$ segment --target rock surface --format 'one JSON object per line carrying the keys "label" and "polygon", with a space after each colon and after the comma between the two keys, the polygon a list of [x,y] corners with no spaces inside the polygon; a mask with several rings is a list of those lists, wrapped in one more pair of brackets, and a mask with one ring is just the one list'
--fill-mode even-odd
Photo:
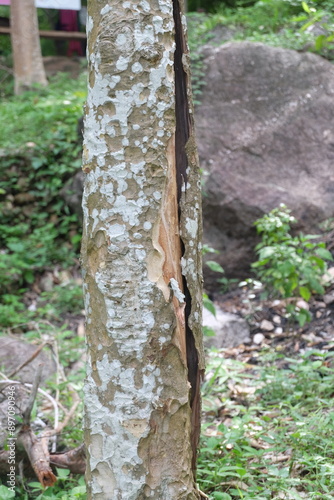
{"label": "rock surface", "polygon": [[[1,370],[8,376],[13,371],[30,358],[31,358],[36,351],[38,346],[30,344],[20,339],[16,339],[12,337],[0,337],[0,362]],[[39,354],[13,376],[14,379],[23,383],[28,383],[33,384],[38,366],[43,363],[42,375],[41,379],[43,382],[56,372],[56,364],[46,352],[40,350]]]}
{"label": "rock surface", "polygon": [[[252,225],[255,220],[281,203],[286,203],[300,223],[296,229],[309,233],[317,231],[317,223],[334,215],[334,130],[333,126],[334,108],[334,65],[316,55],[266,46],[260,43],[236,42],[217,47],[208,46],[203,49],[206,63],[206,86],[201,97],[201,103],[196,114],[197,134],[200,162],[205,174],[203,207],[204,215],[204,236],[206,241],[221,253],[214,257],[224,268],[228,276],[244,278],[254,257],[253,250],[257,240],[256,233]],[[206,268],[206,285],[216,286],[216,276]]]}
{"label": "rock surface", "polygon": [[[0,338],[0,361],[1,371],[8,375],[33,356],[39,346],[30,344],[22,340],[4,336]],[[23,386],[19,384],[6,383],[6,381],[2,381],[0,393],[0,447],[3,447],[7,435],[8,419],[8,400],[8,389],[15,402],[14,409],[16,416],[19,416],[26,407],[29,399],[29,392],[27,393]],[[40,351],[37,356],[15,374],[11,379],[25,383],[33,384],[38,366],[43,363],[41,378],[42,382],[50,378],[56,372],[56,364],[45,351]]]}
{"label": "rock surface", "polygon": [[204,337],[205,345],[209,347],[213,346],[219,348],[236,347],[241,344],[250,342],[250,331],[247,322],[242,318],[240,316],[222,311],[219,307],[215,305],[216,313],[216,317],[204,307],[203,312],[203,325],[215,331],[215,336]]}

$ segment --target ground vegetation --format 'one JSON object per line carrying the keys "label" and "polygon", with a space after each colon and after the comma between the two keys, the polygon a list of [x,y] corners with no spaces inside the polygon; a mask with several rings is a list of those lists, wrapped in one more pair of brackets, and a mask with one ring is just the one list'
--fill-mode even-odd
{"label": "ground vegetation", "polygon": [[[249,320],[253,341],[260,332],[261,342],[222,351],[211,350],[208,354],[207,374],[203,386],[203,424],[198,478],[200,489],[211,499],[329,499],[333,497],[333,447],[330,436],[334,416],[332,403],[333,371],[332,311],[331,284],[324,289],[305,290],[302,283],[295,287],[304,301],[309,303],[307,323],[296,322],[287,309],[290,296],[271,297],[269,288],[250,287],[248,282],[239,287],[225,279],[221,302]],[[82,408],[79,402],[74,412],[70,413],[77,396],[81,399],[84,374],[84,324],[79,257],[81,230],[79,219],[66,204],[60,193],[64,184],[79,168],[81,161],[81,147],[78,124],[86,94],[86,74],[75,81],[60,73],[45,89],[39,88],[14,98],[9,51],[2,48],[0,120],[6,124],[6,133],[0,136],[0,209],[2,214],[0,232],[0,335],[24,339],[36,346],[48,345],[57,365],[56,374],[42,387],[57,403],[60,421],[67,422],[58,437],[57,450],[68,450],[80,445],[83,439],[81,428]],[[331,59],[332,6],[330,1],[308,4],[270,1],[253,4],[224,4],[212,6],[195,6],[208,11],[189,13],[189,38],[192,51],[194,87],[199,102],[205,73],[200,47],[205,43],[220,43],[227,39],[249,39],[299,50],[311,50]],[[15,493],[8,490],[5,480],[0,487],[0,498],[54,498],[85,499],[83,477],[58,468],[59,482],[45,490],[29,476],[17,484]],[[54,425],[56,412],[39,395],[30,419]],[[332,221],[328,221],[320,244],[332,232]],[[261,329],[264,319],[275,327],[267,332]],[[2,381],[9,374],[1,367]],[[330,256],[318,253],[323,262]],[[248,278],[261,279],[250,271]],[[213,308],[206,295],[206,305]],[[267,290],[268,297],[260,296]]]}

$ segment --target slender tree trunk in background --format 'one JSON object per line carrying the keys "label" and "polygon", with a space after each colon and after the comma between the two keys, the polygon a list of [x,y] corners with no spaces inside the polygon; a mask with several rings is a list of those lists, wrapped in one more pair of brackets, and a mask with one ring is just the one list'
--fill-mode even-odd
{"label": "slender tree trunk in background", "polygon": [[84,131],[83,169],[86,175],[83,205],[84,227],[82,258],[84,279],[88,357],[85,390],[85,439],[87,447],[87,470],[88,498],[126,500],[150,498],[159,500],[200,499],[195,482],[195,466],[200,424],[200,380],[203,370],[201,326],[201,189],[193,126],[187,50],[183,30],[185,20],[177,0],[126,2],[89,0],[88,5],[88,43],[89,79]]}
{"label": "slender tree trunk in background", "polygon": [[41,52],[38,25],[37,13],[34,0],[11,0],[10,14],[11,34],[11,40],[13,56],[14,74],[15,84],[14,88],[15,94],[19,94],[25,90],[31,88],[33,84],[47,85],[47,80],[45,74]]}

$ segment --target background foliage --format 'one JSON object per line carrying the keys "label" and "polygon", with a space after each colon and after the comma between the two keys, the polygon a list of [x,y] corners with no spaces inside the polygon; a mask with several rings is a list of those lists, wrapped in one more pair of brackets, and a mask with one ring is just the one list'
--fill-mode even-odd
{"label": "background foliage", "polygon": [[[82,312],[82,291],[78,276],[81,227],[77,215],[70,211],[60,192],[65,182],[79,169],[81,162],[81,143],[78,127],[86,92],[86,74],[75,80],[62,73],[51,79],[48,88],[37,88],[18,97],[12,95],[11,53],[9,37],[0,36],[0,115],[6,131],[0,135],[0,333],[20,335],[31,342],[51,341],[57,344],[61,363],[68,378],[81,394],[84,369],[77,366],[84,352],[83,340],[67,323]],[[263,364],[246,373],[244,364],[222,360],[215,352],[209,360],[208,377],[204,386],[204,409],[210,413],[204,426],[199,468],[200,487],[213,499],[224,500],[243,498],[330,498],[333,491],[332,468],[333,447],[327,433],[334,420],[331,409],[333,360],[331,353],[315,352],[303,355],[301,360],[290,360],[283,370],[276,370],[275,363],[281,354],[263,352]],[[218,45],[228,40],[251,40],[298,50],[310,50],[333,60],[333,0],[302,2],[295,0],[262,0],[257,2],[246,0],[189,0],[188,22],[195,100],[200,103],[201,89],[205,83],[205,62],[202,58],[201,47],[208,42]],[[292,237],[289,232],[290,214],[269,214],[257,225],[264,237],[258,249],[259,259],[254,268],[270,293],[288,297],[300,294],[306,301],[313,292],[322,293],[320,274],[325,271],[328,255],[322,243],[304,236]],[[84,498],[84,483],[60,471],[61,480],[56,487],[42,492],[36,483],[25,484],[17,490],[16,498]],[[66,448],[82,442],[81,409],[62,437],[62,446]],[[287,448],[293,450],[290,466],[273,464],[266,455],[268,449],[254,448],[254,439],[265,441],[278,456]],[[230,380],[243,382],[246,377],[249,387],[259,380],[261,385],[243,400],[231,396],[226,387]],[[70,404],[71,396],[66,384],[51,382],[48,389],[53,393],[60,390],[65,404]],[[53,28],[54,13],[39,9],[40,29]],[[232,424],[228,426],[215,420],[222,406],[231,414]],[[55,280],[48,290],[40,291],[40,283],[47,273],[51,273]],[[209,265],[219,273],[222,286],[228,288],[231,283],[224,276],[224,271],[212,261]],[[53,55],[56,49],[52,41],[42,40],[43,55]],[[284,231],[266,224],[280,216]],[[214,312],[214,307],[208,296],[204,296],[205,305]],[[306,271],[300,280],[297,273],[300,269],[300,258]],[[0,16],[8,17],[8,8],[0,6]],[[11,494],[0,485],[0,498]],[[68,277],[64,280],[56,278],[63,273]],[[326,414],[320,414],[322,407],[326,409]]]}

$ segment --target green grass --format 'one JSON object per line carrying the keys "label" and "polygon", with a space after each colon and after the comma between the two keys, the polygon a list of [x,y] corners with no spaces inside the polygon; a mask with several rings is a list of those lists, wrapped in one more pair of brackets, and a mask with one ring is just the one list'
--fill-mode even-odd
{"label": "green grass", "polygon": [[[25,93],[18,97],[4,96],[0,104],[0,116],[6,127],[6,133],[0,136],[0,171],[1,175],[0,190],[0,335],[12,334],[36,345],[48,341],[52,346],[53,355],[57,360],[57,376],[42,388],[60,403],[60,423],[64,417],[63,407],[69,411],[73,404],[74,391],[82,401],[82,389],[84,377],[84,366],[80,361],[84,352],[84,339],[71,329],[68,320],[81,314],[83,307],[81,284],[76,280],[81,234],[81,228],[76,214],[71,213],[60,194],[62,186],[81,166],[81,146],[77,129],[86,93],[86,74],[75,80],[63,74],[51,80],[49,87]],[[14,497],[23,500],[34,498],[58,498],[85,499],[84,479],[70,476],[64,471],[59,471],[61,480],[53,487],[43,493],[38,485],[25,481],[24,486],[18,486]],[[58,450],[74,448],[83,442],[82,423],[82,403],[62,433],[58,440]],[[51,291],[39,292],[39,283],[46,271],[62,283],[54,284]],[[52,424],[54,420],[54,412],[45,406],[45,400],[38,398],[37,405],[41,417]],[[0,488],[0,498],[6,498],[8,491],[3,484]],[[29,308],[32,297],[34,308]],[[67,278],[62,280],[62,274],[66,274]],[[20,196],[25,198],[20,203]]]}
{"label": "green grass", "polygon": [[32,91],[26,92],[19,96],[9,96],[2,99],[0,103],[0,113],[1,121],[6,124],[6,133],[0,134],[0,149],[12,149],[24,147],[27,143],[32,142],[39,148],[44,148],[54,142],[54,147],[58,148],[77,139],[77,120],[83,113],[83,106],[86,96],[86,74],[82,73],[79,79],[72,80],[68,74],[59,74],[51,79],[48,87],[38,88]]}
{"label": "green grass", "polygon": [[[83,385],[85,374],[85,366],[82,360],[85,350],[84,338],[80,336],[67,325],[66,317],[80,314],[83,308],[82,287],[72,279],[66,286],[55,286],[52,291],[42,293],[38,299],[36,311],[29,311],[20,299],[14,300],[14,295],[10,296],[11,300],[7,306],[13,308],[6,311],[0,305],[0,335],[4,335],[9,333],[38,346],[43,342],[48,343],[50,347],[45,349],[52,352],[52,356],[56,361],[56,374],[48,381],[41,388],[59,402],[59,423],[63,422],[67,412],[71,409],[76,399],[80,401],[74,415],[58,437],[57,444],[57,451],[72,449],[80,445],[84,441],[82,428],[83,408]],[[59,479],[54,487],[47,489],[43,492],[40,484],[30,479],[23,479],[21,485],[18,480],[14,497],[5,495],[11,495],[4,483],[0,487],[0,499],[15,498],[22,500],[54,498],[61,499],[86,499],[84,477],[70,475],[68,471],[58,469],[57,474]],[[52,425],[55,415],[53,406],[49,403],[45,405],[45,397],[38,395],[36,402],[36,410],[40,418]],[[11,316],[10,323],[7,315]]]}
{"label": "green grass", "polygon": [[[225,28],[229,31],[229,41],[244,41],[261,42],[272,46],[298,50],[310,50],[329,59],[333,59],[333,41],[331,37],[334,33],[334,26],[333,1],[323,2],[311,2],[307,4],[314,12],[307,13],[304,9],[301,1],[293,0],[261,0],[251,5],[239,1],[234,7],[228,7],[224,2],[215,7],[215,12],[205,13],[192,12],[188,14],[190,47],[195,58],[201,45],[213,39],[215,45],[220,45],[226,42],[223,35]],[[308,29],[316,25],[326,30],[328,34],[324,37],[319,37]],[[200,64],[196,61],[196,66]]]}
{"label": "green grass", "polygon": [[333,463],[334,447],[332,437],[334,418],[333,395],[334,391],[333,352],[324,353],[311,350],[296,358],[288,358],[273,352],[264,351],[258,356],[259,364],[249,365],[230,359],[226,359],[214,352],[210,353],[208,367],[209,376],[204,386],[203,405],[205,416],[203,426],[198,476],[200,488],[214,499],[258,499],[333,499],[334,489]]}
{"label": "green grass", "polygon": [[[0,104],[0,115],[6,126],[6,134],[0,135],[0,211],[1,215],[0,234],[0,294],[7,295],[4,306],[13,305],[13,301],[8,295],[20,295],[25,288],[35,282],[39,275],[44,270],[59,265],[63,268],[73,265],[78,256],[81,236],[81,230],[77,215],[70,212],[61,194],[61,190],[65,182],[81,167],[81,146],[78,134],[78,120],[83,114],[82,108],[86,93],[85,87],[86,78],[84,74],[77,80],[72,79],[67,75],[61,74],[52,80],[47,88],[37,89],[18,96],[5,98]],[[13,319],[8,316],[7,323]]]}
{"label": "green grass", "polygon": [[[0,134],[0,149],[3,154],[0,158],[0,209],[1,213],[0,240],[0,334],[15,334],[35,343],[48,340],[56,346],[59,364],[67,379],[52,380],[46,389],[54,396],[58,391],[61,402],[68,410],[73,402],[69,382],[81,396],[84,368],[73,371],[83,354],[84,341],[69,328],[66,317],[78,315],[83,307],[81,287],[73,278],[66,286],[56,285],[51,291],[41,293],[37,299],[36,310],[29,310],[25,301],[26,293],[38,280],[45,270],[52,271],[77,266],[80,237],[80,227],[77,217],[69,212],[58,194],[65,181],[80,167],[81,146],[77,136],[77,120],[81,115],[86,93],[86,74],[77,80],[73,80],[66,75],[57,75],[47,88],[40,88],[17,97],[11,96],[12,85],[6,83],[1,90],[0,118],[6,125],[6,134]],[[252,365],[224,358],[218,353],[211,352],[208,363],[208,376],[203,388],[203,403],[204,415],[198,476],[200,487],[212,500],[251,499],[329,499],[334,497],[333,462],[334,449],[331,438],[334,416],[332,401],[334,382],[332,353],[309,352],[298,358],[284,359],[282,355],[268,350],[261,353],[259,365]],[[212,30],[224,27],[234,30],[234,39],[257,41],[298,50],[315,37],[302,30],[305,21],[294,19],[304,13],[300,2],[270,0],[257,3],[251,7],[239,4],[232,8],[220,6],[215,14],[189,13],[189,41],[192,59],[194,98],[199,101],[205,73],[199,47],[213,39]],[[83,479],[73,478],[63,471],[58,484],[42,493],[36,482],[19,488],[15,497],[23,500],[34,498],[85,498]],[[61,436],[61,447],[74,447],[84,440],[81,429],[82,407]],[[25,214],[14,198],[23,192],[31,197],[34,210]],[[321,2],[321,8],[325,10],[329,29],[333,23],[332,2]],[[0,485],[0,498],[6,498],[4,487]],[[319,53],[327,55],[325,48],[320,46]],[[45,416],[52,422],[52,412]]]}

